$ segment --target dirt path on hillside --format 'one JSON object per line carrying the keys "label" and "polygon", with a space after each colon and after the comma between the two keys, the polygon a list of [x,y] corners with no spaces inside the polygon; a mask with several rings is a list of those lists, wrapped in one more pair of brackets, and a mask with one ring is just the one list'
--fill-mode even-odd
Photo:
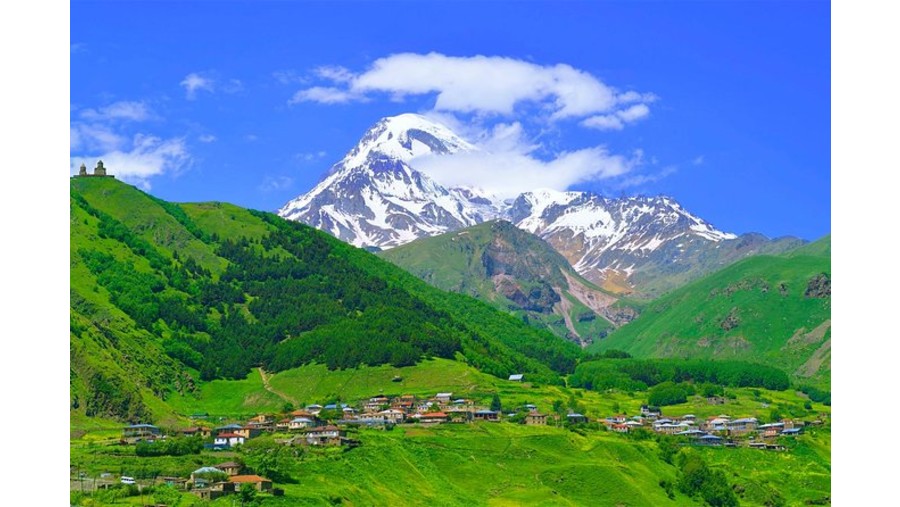
{"label": "dirt path on hillside", "polygon": [[258,370],[262,380],[264,389],[284,400],[296,406],[297,401],[285,394],[273,388],[269,383],[269,375],[264,371],[262,367],[259,367]]}

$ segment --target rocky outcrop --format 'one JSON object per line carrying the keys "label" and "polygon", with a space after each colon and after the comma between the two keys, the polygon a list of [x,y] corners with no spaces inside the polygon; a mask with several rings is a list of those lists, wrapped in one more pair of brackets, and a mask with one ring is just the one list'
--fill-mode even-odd
{"label": "rocky outcrop", "polygon": [[733,307],[727,316],[723,320],[720,324],[721,329],[727,332],[739,326],[741,322],[739,317],[739,313],[737,307]]}
{"label": "rocky outcrop", "polygon": [[808,298],[823,298],[830,297],[831,293],[830,284],[830,276],[826,273],[820,273],[809,280],[804,296]]}

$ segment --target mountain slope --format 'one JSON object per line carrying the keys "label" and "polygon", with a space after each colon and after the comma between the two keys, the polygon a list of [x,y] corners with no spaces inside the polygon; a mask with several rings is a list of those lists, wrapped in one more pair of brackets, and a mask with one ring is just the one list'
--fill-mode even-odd
{"label": "mountain slope", "polygon": [[242,378],[258,364],[273,372],[315,361],[335,369],[364,364],[412,364],[426,356],[457,358],[497,376],[526,372],[536,381],[558,382],[558,373],[571,371],[579,354],[578,347],[465,296],[439,291],[387,262],[311,228],[267,214],[220,203],[178,204],[167,203],[113,179],[74,178],[71,183],[71,379],[72,409],[83,414],[134,420],[172,416],[163,399],[170,393],[190,391],[198,380]]}
{"label": "mountain slope", "polygon": [[830,383],[831,320],[830,277],[830,235],[816,242],[779,256],[760,255],[746,259],[674,291],[646,305],[640,317],[592,346],[592,350],[621,349],[640,357],[690,357],[747,359],[774,365],[805,381]]}
{"label": "mountain slope", "polygon": [[720,231],[699,217],[692,215],[673,199],[664,196],[611,199],[588,192],[560,192],[552,190],[537,190],[504,200],[478,189],[465,187],[446,188],[415,168],[418,157],[452,155],[480,150],[445,127],[419,115],[405,114],[379,120],[313,190],[285,204],[278,212],[280,216],[319,228],[353,245],[374,249],[390,249],[420,238],[434,236],[500,218],[541,237],[566,258],[579,274],[609,291],[648,299],[752,254],[781,252],[803,243],[794,237],[771,241],[757,234],[738,236]]}
{"label": "mountain slope", "polygon": [[424,238],[377,254],[436,287],[475,297],[505,311],[513,312],[535,325],[548,328],[558,335],[585,345],[605,334],[612,325],[606,308],[617,300],[600,290],[575,272],[564,258],[541,239],[501,219],[430,238]]}

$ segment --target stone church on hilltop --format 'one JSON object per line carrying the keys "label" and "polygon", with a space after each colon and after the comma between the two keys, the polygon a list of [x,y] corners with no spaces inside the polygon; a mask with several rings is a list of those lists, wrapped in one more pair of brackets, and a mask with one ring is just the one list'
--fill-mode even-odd
{"label": "stone church on hilltop", "polygon": [[112,175],[108,175],[103,163],[102,160],[98,160],[97,165],[94,169],[92,174],[88,174],[87,169],[84,163],[82,163],[79,170],[78,177],[115,177]]}

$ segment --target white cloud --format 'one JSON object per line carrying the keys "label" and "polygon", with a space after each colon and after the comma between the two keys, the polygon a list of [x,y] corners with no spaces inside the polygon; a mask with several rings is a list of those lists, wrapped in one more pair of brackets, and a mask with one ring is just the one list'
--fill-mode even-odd
{"label": "white cloud", "polygon": [[435,94],[434,111],[512,116],[517,106],[526,103],[536,104],[554,120],[613,112],[617,105],[639,102],[645,107],[644,102],[655,100],[655,95],[632,92],[620,93],[589,73],[566,64],[544,66],[512,58],[492,56],[453,57],[437,53],[422,54],[400,53],[377,59],[368,70],[358,75],[342,67],[320,67],[314,72],[317,76],[340,86],[317,86],[298,91],[291,99],[290,103],[309,101],[331,104],[365,100],[370,93],[381,92],[389,94],[391,100],[400,100],[409,95]]}
{"label": "white cloud", "polygon": [[496,125],[479,144],[480,150],[449,155],[429,155],[413,159],[410,163],[414,168],[427,174],[445,186],[469,186],[478,187],[504,197],[513,197],[519,193],[537,188],[549,188],[565,190],[576,184],[604,180],[624,175],[641,163],[642,153],[638,150],[630,157],[612,154],[603,146],[558,153],[550,160],[541,160],[532,154],[540,146],[525,138],[521,123]]}
{"label": "white cloud", "polygon": [[201,142],[206,143],[211,143],[217,141],[217,137],[211,134],[204,134],[206,135],[202,135],[197,139]]}
{"label": "white cloud", "polygon": [[586,127],[593,128],[600,130],[621,130],[625,127],[623,121],[615,115],[598,115],[586,119],[581,122],[581,125]]}
{"label": "white cloud", "polygon": [[338,83],[344,83],[351,82],[356,76],[346,68],[341,66],[322,66],[314,69],[314,74],[320,78],[329,80]]}
{"label": "white cloud", "polygon": [[86,109],[81,112],[81,117],[90,120],[99,121],[118,120],[141,121],[147,120],[153,117],[153,113],[145,103],[136,101],[120,101],[101,108],[99,110],[91,109]]}
{"label": "white cloud", "polygon": [[615,114],[628,124],[648,116],[650,111],[648,106],[645,104],[637,104],[626,109],[618,112]]}
{"label": "white cloud", "polygon": [[179,84],[186,89],[186,97],[190,100],[196,99],[196,93],[201,90],[210,92],[214,92],[214,80],[211,78],[202,76],[197,73],[191,73],[184,78]]}
{"label": "white cloud", "polygon": [[704,155],[700,155],[698,156],[692,160],[692,164],[695,165],[702,165],[705,161]]}
{"label": "white cloud", "polygon": [[290,105],[308,101],[326,104],[334,104],[345,103],[353,101],[362,101],[366,100],[364,96],[354,92],[343,90],[333,87],[318,87],[318,86],[296,92],[289,102]]}
{"label": "white cloud", "polygon": [[116,133],[108,127],[102,124],[75,122],[70,127],[70,149],[75,151],[79,150],[96,151],[110,151],[120,149],[127,141],[128,139]]}
{"label": "white cloud", "polygon": [[650,112],[649,107],[642,103],[633,105],[625,109],[617,111],[611,114],[593,116],[582,121],[580,125],[600,130],[621,130],[627,125],[648,116]]}
{"label": "white cloud", "polygon": [[146,189],[150,188],[149,178],[166,173],[175,172],[185,167],[191,159],[183,139],[178,138],[165,140],[149,135],[137,134],[131,139],[129,149],[120,149],[104,152],[95,156],[80,156],[71,158],[71,174],[77,174],[79,166],[83,163],[89,168],[93,168],[98,159],[103,161],[108,173],[124,181],[134,183]]}

